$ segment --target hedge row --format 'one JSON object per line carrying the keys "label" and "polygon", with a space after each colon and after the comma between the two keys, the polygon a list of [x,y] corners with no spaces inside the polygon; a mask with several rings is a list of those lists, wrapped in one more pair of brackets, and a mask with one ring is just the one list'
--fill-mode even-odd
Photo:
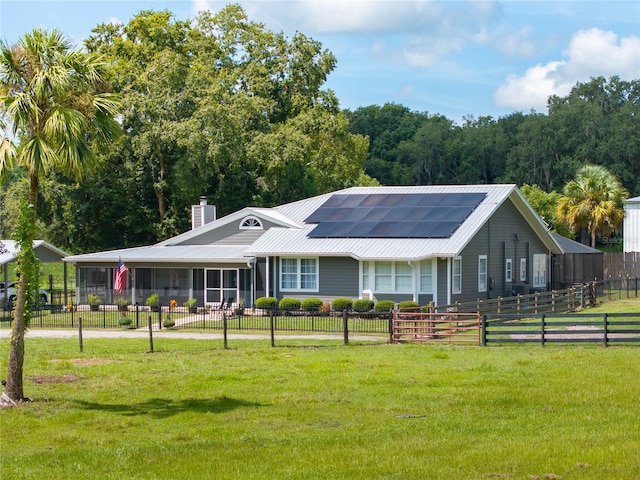
{"label": "hedge row", "polygon": [[[343,311],[368,312],[372,311],[379,312],[387,312],[393,310],[396,306],[396,302],[389,300],[381,300],[376,303],[372,300],[366,299],[360,299],[353,301],[352,299],[344,297],[334,299],[331,303],[325,302],[318,298],[308,298],[302,301],[298,299],[286,297],[279,301],[273,297],[261,297],[256,300],[256,307],[267,310],[279,308],[278,309],[284,311],[292,311],[299,310],[328,312],[329,310],[338,311]],[[419,307],[417,303],[413,301],[404,301],[398,303],[398,309]]]}

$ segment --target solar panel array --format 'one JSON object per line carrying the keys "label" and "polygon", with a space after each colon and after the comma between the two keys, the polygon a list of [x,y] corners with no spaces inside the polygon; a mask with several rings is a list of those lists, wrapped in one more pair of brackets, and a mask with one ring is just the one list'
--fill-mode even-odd
{"label": "solar panel array", "polygon": [[486,197],[485,193],[425,193],[421,194],[334,194],[306,219],[306,223],[318,224],[308,235],[312,238],[449,238],[481,202]]}

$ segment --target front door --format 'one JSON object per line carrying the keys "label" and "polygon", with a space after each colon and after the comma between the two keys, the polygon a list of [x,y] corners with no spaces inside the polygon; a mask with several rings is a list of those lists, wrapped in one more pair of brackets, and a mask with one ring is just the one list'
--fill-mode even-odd
{"label": "front door", "polygon": [[238,295],[238,269],[207,269],[205,277],[206,278],[205,289],[205,304],[213,304],[220,305],[223,301],[225,306],[231,306],[231,304],[237,303]]}

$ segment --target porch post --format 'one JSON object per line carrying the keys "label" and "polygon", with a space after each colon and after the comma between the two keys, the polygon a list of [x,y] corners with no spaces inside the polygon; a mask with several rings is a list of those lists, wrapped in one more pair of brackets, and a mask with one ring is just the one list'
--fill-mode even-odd
{"label": "porch post", "polygon": [[266,262],[265,283],[265,296],[270,296],[270,258],[268,255],[266,258]]}

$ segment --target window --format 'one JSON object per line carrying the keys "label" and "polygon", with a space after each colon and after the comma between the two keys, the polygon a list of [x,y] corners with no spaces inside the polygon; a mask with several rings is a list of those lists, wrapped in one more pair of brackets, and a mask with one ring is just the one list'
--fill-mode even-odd
{"label": "window", "polygon": [[318,261],[314,258],[304,258],[300,259],[290,258],[282,258],[280,264],[280,289],[284,291],[304,290],[307,291],[317,291],[318,287]]}
{"label": "window", "polygon": [[263,229],[263,226],[261,222],[257,217],[253,216],[248,216],[243,219],[241,223],[239,228],[242,229]]}
{"label": "window", "polygon": [[374,262],[375,291],[380,292],[393,292],[393,279],[392,281],[393,274],[392,270],[393,270],[392,262]]}
{"label": "window", "polygon": [[432,260],[423,260],[420,265],[420,293],[433,293],[433,279],[432,264]]}
{"label": "window", "polygon": [[370,281],[369,266],[369,262],[362,262],[362,271],[363,289],[366,290],[371,290],[372,288]]}
{"label": "window", "polygon": [[512,259],[508,258],[510,259],[506,259],[505,266],[505,282],[510,284],[513,280],[513,276]]}
{"label": "window", "polygon": [[381,293],[409,293],[413,291],[413,268],[406,262],[378,261],[364,261],[362,264],[362,288]]}
{"label": "window", "polygon": [[519,280],[525,282],[527,279],[527,263],[526,258],[521,258],[520,261],[520,273]]}
{"label": "window", "polygon": [[533,287],[546,287],[546,254],[533,254]]}
{"label": "window", "polygon": [[487,292],[487,255],[480,255],[478,258],[478,292]]}
{"label": "window", "polygon": [[395,262],[395,292],[412,292],[413,279],[412,268],[405,262]]}
{"label": "window", "polygon": [[454,257],[452,261],[452,293],[457,294],[461,293],[461,289],[462,285],[461,282],[462,272],[461,267],[462,257]]}

